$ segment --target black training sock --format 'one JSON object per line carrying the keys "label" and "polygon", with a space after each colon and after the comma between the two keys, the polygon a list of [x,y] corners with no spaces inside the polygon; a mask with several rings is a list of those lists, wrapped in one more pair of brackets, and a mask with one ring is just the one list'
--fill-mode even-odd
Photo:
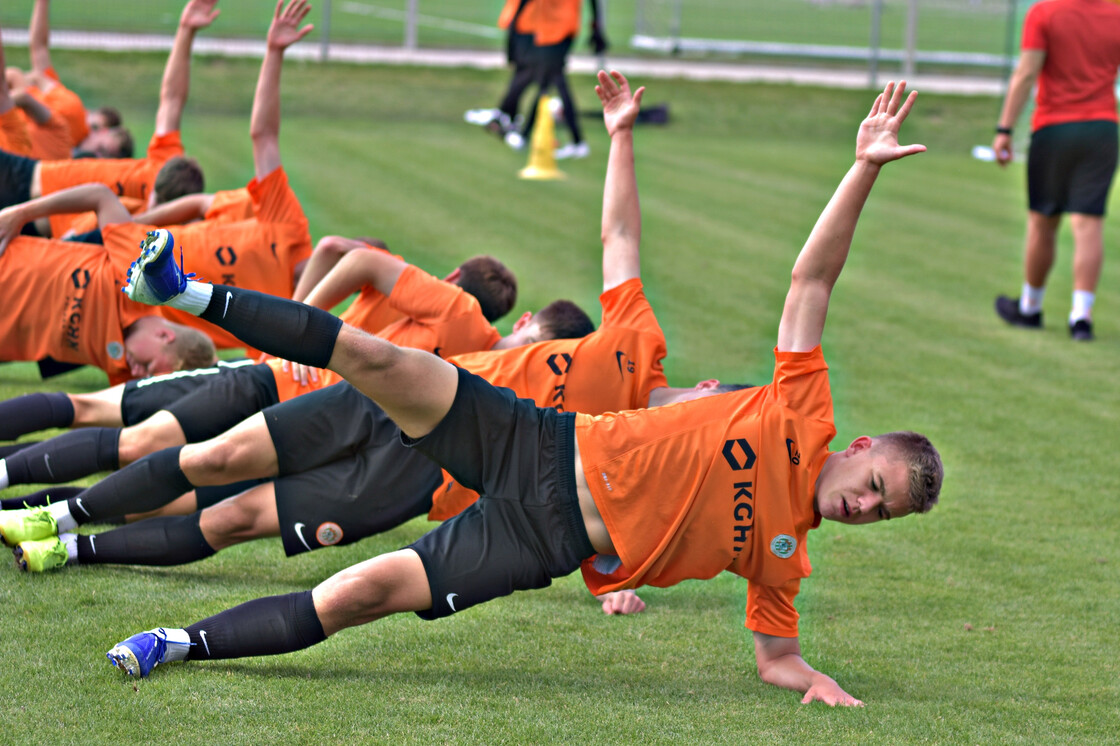
{"label": "black training sock", "polygon": [[180,565],[200,560],[213,555],[215,551],[206,541],[199,526],[200,514],[196,513],[187,516],[179,516],[151,518],[98,534],[77,536],[78,563],[100,564],[166,565]]}
{"label": "black training sock", "polygon": [[34,393],[20,396],[0,402],[0,440],[13,440],[25,434],[49,428],[65,428],[73,425],[75,414],[74,407],[68,395],[60,391],[50,393]]}
{"label": "black training sock", "polygon": [[247,602],[200,621],[186,628],[192,644],[186,660],[222,659],[280,654],[303,649],[323,641],[326,637],[314,607],[311,590],[263,598]]}
{"label": "black training sock", "polygon": [[42,441],[22,441],[22,442],[0,446],[0,458],[6,459],[13,454],[25,449]]}
{"label": "black training sock", "polygon": [[121,428],[86,428],[65,433],[15,453],[5,459],[10,484],[46,483],[51,484],[73,481],[99,471],[114,470],[119,467],[118,447]]}
{"label": "black training sock", "polygon": [[94,523],[117,515],[147,512],[164,506],[183,494],[192,490],[193,486],[179,467],[179,456],[182,446],[176,446],[155,452],[110,475],[86,490],[79,496],[68,500],[70,513],[79,524]]}
{"label": "black training sock", "polygon": [[283,359],[319,368],[326,368],[343,321],[326,311],[275,296],[230,286],[214,285],[210,304],[200,317],[228,331],[250,346]]}
{"label": "black training sock", "polygon": [[39,507],[64,501],[85,491],[86,488],[66,486],[56,486],[19,497],[0,499],[0,510],[21,509],[27,507]]}

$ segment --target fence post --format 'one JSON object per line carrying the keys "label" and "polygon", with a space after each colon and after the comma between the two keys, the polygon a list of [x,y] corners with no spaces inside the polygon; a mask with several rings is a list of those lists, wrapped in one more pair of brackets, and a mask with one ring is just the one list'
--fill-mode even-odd
{"label": "fence post", "polygon": [[408,0],[408,6],[405,30],[404,46],[407,51],[414,51],[417,49],[418,39],[417,28],[418,4],[419,0]]}
{"label": "fence post", "polygon": [[331,0],[322,0],[322,5],[320,37],[320,62],[328,61],[330,42]]}
{"label": "fence post", "polygon": [[918,0],[909,0],[906,31],[906,49],[903,70],[903,77],[906,79],[912,79],[916,71],[916,67],[915,60],[916,56],[918,16]]}
{"label": "fence post", "polygon": [[883,6],[883,0],[875,0],[872,10],[870,42],[869,43],[869,87],[875,90],[878,86],[878,73],[881,38],[881,21]]}

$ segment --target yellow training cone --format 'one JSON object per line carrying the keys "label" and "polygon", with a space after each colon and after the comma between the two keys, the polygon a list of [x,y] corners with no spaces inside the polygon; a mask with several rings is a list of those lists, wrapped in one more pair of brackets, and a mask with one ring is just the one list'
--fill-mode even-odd
{"label": "yellow training cone", "polygon": [[539,101],[536,118],[530,140],[530,154],[527,166],[519,171],[519,175],[521,179],[550,180],[567,178],[556,166],[554,151],[556,145],[553,119],[549,106],[549,97],[543,95]]}

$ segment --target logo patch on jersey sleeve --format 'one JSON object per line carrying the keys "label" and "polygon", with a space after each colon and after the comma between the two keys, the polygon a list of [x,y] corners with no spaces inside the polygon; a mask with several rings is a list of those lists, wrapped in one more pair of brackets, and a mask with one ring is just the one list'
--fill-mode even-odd
{"label": "logo patch on jersey sleeve", "polygon": [[114,360],[120,360],[124,354],[124,349],[122,344],[117,341],[111,341],[106,346],[106,351],[110,358]]}
{"label": "logo patch on jersey sleeve", "polygon": [[318,527],[315,534],[316,540],[323,546],[331,546],[339,543],[343,537],[343,532],[341,528],[337,523],[331,522],[325,522]]}
{"label": "logo patch on jersey sleeve", "polygon": [[787,534],[779,534],[774,537],[770,543],[770,548],[773,554],[780,558],[785,559],[791,557],[797,549],[797,542],[796,538]]}

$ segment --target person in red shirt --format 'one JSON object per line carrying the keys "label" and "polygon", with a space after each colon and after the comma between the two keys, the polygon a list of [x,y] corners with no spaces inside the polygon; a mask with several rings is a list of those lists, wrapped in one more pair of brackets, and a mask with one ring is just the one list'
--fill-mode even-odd
{"label": "person in red shirt", "polygon": [[[483,497],[408,547],[346,569],[310,591],[250,602],[185,628],[161,628],[132,636],[109,651],[108,659],[131,675],[147,675],[156,663],[284,652],[313,645],[343,628],[407,610],[433,620],[516,590],[540,588],[582,566],[591,590],[711,577],[724,569],[744,574],[753,586],[747,605],[760,675],[767,682],[804,693],[804,700],[849,705],[862,704],[802,658],[789,603],[808,569],[804,556],[805,534],[820,518],[862,524],[928,510],[940,495],[941,459],[927,439],[911,432],[858,438],[840,452],[826,449],[833,435],[831,396],[820,344],[831,293],[846,260],[858,217],[883,164],[926,150],[898,144],[898,132],[915,100],[892,82],[879,95],[857,134],[856,160],[816,224],[795,263],[778,333],[774,381],[766,386],[693,399],[664,407],[591,416],[542,409],[430,354],[401,348],[343,325],[331,315],[232,288],[186,281],[166,254],[155,250],[142,257],[128,287],[133,297],[187,308],[277,355],[336,370],[377,403],[400,428],[402,443],[426,454]],[[608,182],[621,160],[632,160],[632,125],[641,101],[619,73],[600,73],[598,90],[612,142]],[[604,239],[636,243],[636,236],[626,231]],[[626,491],[654,479],[656,490]]]}
{"label": "person in red shirt", "polygon": [[1022,34],[1020,59],[1012,76],[997,125],[993,148],[998,163],[1004,167],[1013,157],[1012,131],[1037,81],[1036,107],[1032,118],[1030,146],[1027,169],[1028,214],[1023,286],[1019,297],[997,296],[995,311],[1009,325],[1036,329],[1042,327],[1042,309],[1047,279],[1054,262],[1057,233],[1063,213],[1069,213],[1074,242],[1073,291],[1068,327],[1072,340],[1093,340],[1092,309],[1103,263],[1103,222],[1107,200],[1118,161],[1117,108],[1115,92],[1120,55],[1120,6],[1112,0],[1048,0],[1034,5],[1027,11]]}
{"label": "person in red shirt", "polygon": [[[94,182],[107,185],[121,197],[136,199],[150,205],[202,190],[204,177],[196,161],[184,157],[180,131],[182,113],[189,93],[191,49],[196,31],[209,25],[219,13],[213,8],[218,0],[189,0],[184,8],[163,75],[154,133],[144,158],[132,158],[132,136],[121,127],[101,127],[91,131],[79,145],[79,150],[97,157],[68,160],[40,161],[24,156],[30,151],[5,148],[0,154],[0,207],[16,204],[74,186]],[[39,220],[23,229],[26,234],[45,237],[63,237],[77,215],[60,213]]]}

